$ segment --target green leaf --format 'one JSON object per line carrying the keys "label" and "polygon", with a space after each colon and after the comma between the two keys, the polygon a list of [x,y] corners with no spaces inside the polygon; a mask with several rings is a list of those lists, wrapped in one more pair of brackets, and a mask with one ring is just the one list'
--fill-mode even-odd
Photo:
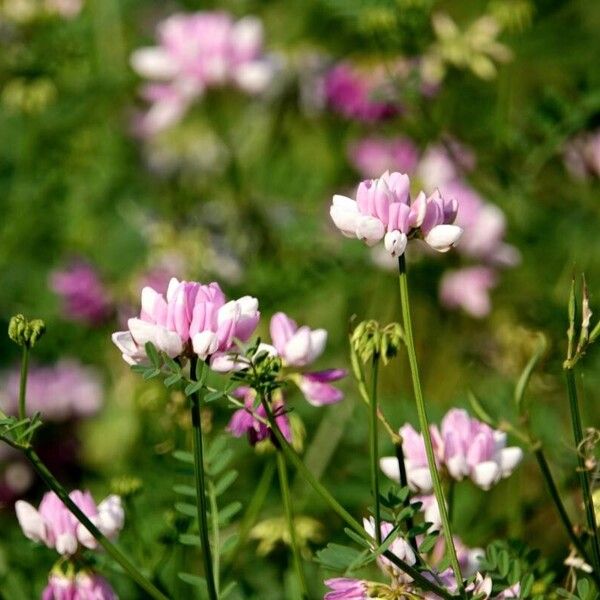
{"label": "green leaf", "polygon": [[190,574],[181,572],[178,575],[179,578],[186,583],[203,589],[205,594],[207,593],[207,586],[205,578]]}
{"label": "green leaf", "polygon": [[181,374],[182,370],[178,362],[177,362],[166,354],[161,352],[161,356],[165,365],[167,366],[172,373],[177,373]]}
{"label": "green leaf", "polygon": [[242,503],[238,501],[234,501],[223,508],[218,514],[218,522],[220,526],[224,526],[240,511],[242,507]]}
{"label": "green leaf", "polygon": [[438,538],[438,535],[428,535],[419,546],[420,553],[428,553],[434,546]]}
{"label": "green leaf", "polygon": [[181,534],[178,539],[180,543],[184,545],[201,547],[201,542],[198,535],[188,534]]}
{"label": "green leaf", "polygon": [[156,348],[152,342],[148,341],[145,345],[145,350],[148,357],[153,366],[158,370],[162,366],[162,362],[159,354]]}
{"label": "green leaf", "polygon": [[468,395],[469,402],[474,413],[479,419],[492,427],[496,427],[495,420],[491,416],[486,410],[475,394],[469,390]]}
{"label": "green leaf", "polygon": [[223,541],[220,548],[220,554],[223,555],[227,554],[230,551],[236,546],[239,540],[239,534],[233,534]]}
{"label": "green leaf", "polygon": [[330,543],[323,549],[317,552],[316,559],[323,567],[335,571],[346,571],[348,567],[358,560],[362,559],[362,553],[351,547]]}
{"label": "green leaf", "polygon": [[204,385],[204,383],[200,381],[195,381],[197,382],[192,382],[188,384],[185,388],[185,395],[189,397],[190,396],[196,393],[202,389]]}
{"label": "green leaf", "polygon": [[237,586],[237,582],[233,581],[232,581],[224,587],[220,594],[220,599],[222,600],[226,600],[226,599],[231,593],[235,588]]}
{"label": "green leaf", "polygon": [[161,374],[160,373],[160,369],[150,369],[146,370],[143,376],[143,380],[148,380],[156,377]]}
{"label": "green leaf", "polygon": [[185,451],[176,450],[172,454],[173,458],[179,461],[183,462],[187,464],[194,464],[194,457],[192,453]]}
{"label": "green leaf", "polygon": [[545,337],[541,334],[539,334],[539,340],[534,353],[520,376],[515,388],[514,397],[515,403],[520,414],[523,414],[525,406],[523,402],[524,396],[533,372],[536,366],[546,351],[547,347],[547,343]]}
{"label": "green leaf", "polygon": [[191,497],[196,497],[196,491],[194,487],[187,485],[177,485],[173,486],[173,488],[174,492],[179,494]]}
{"label": "green leaf", "polygon": [[192,517],[197,517],[197,508],[195,505],[187,503],[175,503],[175,509],[179,512],[187,516]]}
{"label": "green leaf", "polygon": [[205,395],[204,400],[205,403],[209,403],[217,400],[223,397],[226,394],[222,391],[218,390],[216,390]]}
{"label": "green leaf", "polygon": [[180,373],[174,373],[168,377],[164,380],[164,384],[167,388],[171,387],[177,383],[182,379],[182,374]]}
{"label": "green leaf", "polygon": [[236,470],[232,470],[223,475],[214,486],[214,493],[218,496],[225,492],[236,480],[238,476],[238,472]]}

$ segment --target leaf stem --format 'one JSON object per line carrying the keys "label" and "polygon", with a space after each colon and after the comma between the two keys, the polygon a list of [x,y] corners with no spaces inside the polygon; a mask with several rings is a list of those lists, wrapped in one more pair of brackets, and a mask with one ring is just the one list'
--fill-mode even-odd
{"label": "leaf stem", "polygon": [[410,303],[405,255],[403,253],[399,258],[399,285],[406,347],[408,356],[420,427],[423,437],[436,500],[439,509],[446,546],[460,595],[464,596],[465,592],[463,579],[453,539],[452,531],[440,478],[436,463],[425,404],[422,392],[414,342],[410,310]]}
{"label": "leaf stem", "polygon": [[31,447],[22,449],[25,455],[48,488],[57,495],[67,508],[92,535],[105,550],[142,589],[152,598],[156,600],[168,600],[168,598],[149,581],[138,570],[120,550],[117,546],[112,543],[90,520],[71,499],[67,492],[52,474]]}
{"label": "leaf stem", "polygon": [[29,357],[29,348],[27,344],[23,344],[22,351],[22,357],[20,375],[19,402],[18,408],[19,412],[19,419],[21,420],[26,418],[26,396],[27,380]]}

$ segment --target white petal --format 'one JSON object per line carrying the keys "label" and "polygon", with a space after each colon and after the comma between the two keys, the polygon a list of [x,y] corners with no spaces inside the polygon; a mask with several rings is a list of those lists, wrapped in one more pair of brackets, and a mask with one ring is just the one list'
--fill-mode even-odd
{"label": "white petal", "polygon": [[116,495],[109,496],[98,505],[98,527],[108,538],[113,538],[120,532],[123,527],[125,518],[121,498]]}
{"label": "white petal", "polygon": [[132,336],[130,331],[119,331],[113,333],[111,337],[112,341],[123,354],[132,355],[139,353],[139,349]]}
{"label": "white petal", "polygon": [[499,460],[502,473],[502,477],[508,477],[519,464],[523,457],[523,450],[519,447],[510,447],[502,449],[499,453]]}
{"label": "white petal", "polygon": [[241,315],[254,315],[258,310],[258,299],[254,297],[250,296],[243,296],[236,301],[241,311]]}
{"label": "white petal", "polygon": [[275,71],[273,63],[267,60],[258,60],[246,63],[241,65],[236,69],[234,77],[237,84],[241,89],[250,94],[259,94],[265,90],[271,82]]}
{"label": "white petal", "polygon": [[218,337],[213,331],[202,331],[193,336],[192,341],[193,350],[198,355],[201,360],[205,360],[210,355],[216,352],[218,348]]}
{"label": "white petal", "polygon": [[448,471],[453,478],[459,481],[463,479],[468,473],[468,466],[465,457],[462,453],[460,453],[446,459],[445,461]]}
{"label": "white petal", "polygon": [[135,343],[139,346],[144,347],[147,342],[151,342],[156,345],[160,327],[137,318],[132,318],[128,320],[128,326]]}
{"label": "white petal", "polygon": [[488,490],[493,484],[497,482],[501,474],[500,467],[496,462],[490,461],[486,461],[478,464],[473,468],[471,475],[472,480],[480,487],[485,490]]}
{"label": "white petal", "polygon": [[47,538],[45,522],[39,512],[30,504],[24,501],[18,500],[15,505],[16,515],[24,535],[29,539],[33,541],[47,543]]}
{"label": "white petal", "polygon": [[337,195],[333,199],[333,203],[330,209],[330,215],[335,225],[342,233],[348,237],[355,237],[358,220],[360,216],[358,210],[357,203],[349,198]]}
{"label": "white petal", "polygon": [[385,228],[383,222],[378,219],[379,218],[368,216],[360,216],[357,222],[356,231],[356,237],[366,243],[367,245],[372,246],[379,242],[385,236]]}
{"label": "white petal", "polygon": [[57,552],[62,555],[73,555],[77,551],[78,541],[74,534],[67,533],[63,533],[58,536],[55,542],[55,547]]}
{"label": "white petal", "polygon": [[145,78],[164,80],[173,78],[177,74],[178,68],[175,62],[164,49],[157,47],[147,47],[138,49],[132,53],[130,61],[132,68],[140,75]]}
{"label": "white petal", "polygon": [[183,350],[183,343],[181,338],[178,333],[159,326],[156,336],[156,345],[158,349],[166,353],[169,357],[173,358],[181,354]]}
{"label": "white petal", "polygon": [[288,364],[294,366],[303,366],[307,364],[311,346],[311,331],[306,327],[301,327],[288,341],[285,346],[285,359]]}
{"label": "white petal", "polygon": [[319,357],[323,353],[326,343],[328,334],[326,330],[322,329],[315,329],[310,334],[310,352],[308,358],[308,363],[311,363]]}
{"label": "white petal", "polygon": [[434,226],[431,230],[425,237],[425,242],[432,248],[440,252],[445,252],[447,251],[458,242],[463,232],[462,228],[455,225],[445,224]]}
{"label": "white petal", "polygon": [[398,462],[396,457],[389,456],[391,457],[384,457],[380,458],[379,465],[382,471],[386,476],[394,481],[399,483],[400,479],[400,474]]}
{"label": "white petal", "polygon": [[398,230],[394,230],[385,234],[384,241],[384,245],[386,250],[390,253],[392,257],[396,257],[401,256],[404,252],[406,248],[408,240],[406,235]]}
{"label": "white petal", "polygon": [[178,279],[174,277],[172,277],[169,282],[167,291],[166,295],[168,303],[174,299],[176,291],[180,283]]}
{"label": "white petal", "polygon": [[431,473],[427,467],[414,468],[410,469],[407,463],[407,476],[408,482],[411,488],[419,492],[427,494],[432,492],[433,487]]}

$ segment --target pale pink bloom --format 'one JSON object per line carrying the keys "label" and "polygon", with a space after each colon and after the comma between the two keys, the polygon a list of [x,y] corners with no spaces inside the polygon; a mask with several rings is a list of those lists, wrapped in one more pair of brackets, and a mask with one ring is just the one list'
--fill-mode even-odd
{"label": "pale pink bloom", "polygon": [[[392,523],[382,521],[380,525],[381,537],[383,543],[390,535],[394,535],[394,539],[388,547],[389,551],[411,567],[416,563],[416,556],[409,542],[403,537],[400,531],[393,533],[394,527]],[[403,571],[386,557],[380,555],[377,559],[378,566],[397,581],[409,582],[413,579]],[[367,534],[375,539],[375,522],[372,516],[368,519],[363,519],[363,526]]]}
{"label": "pale pink bloom", "polygon": [[399,171],[405,173],[410,173],[414,171],[419,157],[419,151],[411,139],[402,137],[386,138],[373,136],[362,139],[352,144],[349,149],[349,158],[355,169],[365,178],[373,178],[386,171]]}
{"label": "pale pink bloom", "polygon": [[462,229],[454,224],[458,209],[458,202],[454,197],[444,196],[437,190],[428,197],[421,191],[414,200],[410,196],[410,181],[408,175],[398,172],[387,172],[377,179],[363,181],[358,187],[355,200],[342,195],[334,195],[330,215],[336,226],[345,236],[359,239],[371,246],[383,241],[387,251],[394,257],[402,255],[406,248],[409,238],[422,237],[431,248],[440,252],[446,252],[457,243],[462,234]]}
{"label": "pale pink bloom", "polygon": [[312,363],[321,355],[324,350],[327,339],[327,332],[323,329],[312,330],[307,326],[298,327],[296,322],[283,313],[278,311],[271,319],[270,326],[271,341],[285,365],[301,367]]}
{"label": "pale pink bloom", "polygon": [[[456,550],[457,556],[462,573],[465,578],[469,578],[477,573],[480,563],[485,556],[485,551],[481,548],[468,548],[458,536],[453,536],[454,546]],[[445,540],[440,534],[432,551],[431,560],[433,565],[437,565],[445,558]]]}
{"label": "pale pink bloom", "polygon": [[345,378],[348,372],[344,369],[328,369],[328,370],[306,373],[299,376],[298,385],[308,402],[314,406],[321,406],[336,403],[342,400],[344,396],[343,392],[330,383]]}
{"label": "pale pink bloom", "polygon": [[131,57],[131,65],[139,75],[159,83],[159,87],[151,86],[144,94],[153,103],[142,127],[149,134],[155,133],[177,122],[187,110],[190,104],[201,96],[208,88],[232,85],[248,93],[255,94],[264,90],[271,81],[274,71],[273,63],[263,54],[263,31],[261,22],[256,17],[245,17],[235,22],[228,13],[216,11],[202,11],[188,14],[181,13],[172,15],[159,24],[157,29],[158,45],[136,50]]}
{"label": "pale pink bloom", "polygon": [[591,177],[600,177],[600,129],[591,132],[587,132],[579,134],[570,140],[565,146],[563,153],[564,162],[567,169],[572,176],[577,179],[585,180]]}
{"label": "pale pink bloom", "polygon": [[[18,501],[15,506],[18,520],[25,536],[33,541],[42,543],[50,548],[54,548],[60,555],[72,555],[76,553],[80,545],[92,549],[97,548],[97,543],[91,534],[70,512],[54,492],[49,492],[44,495],[38,510],[25,501]],[[89,491],[76,490],[70,493],[70,498],[100,531],[110,539],[115,539],[124,524],[124,513],[120,497],[111,494],[97,506]]]}
{"label": "pale pink bloom", "polygon": [[51,574],[47,585],[42,594],[41,600],[118,600],[114,591],[106,580],[93,572],[85,571],[78,572],[75,577],[70,577],[55,570]]}
{"label": "pale pink bloom", "polygon": [[[256,406],[256,392],[247,386],[238,387],[233,393],[234,396],[244,400],[244,407],[235,411],[232,416],[226,429],[235,437],[241,437],[247,434],[249,442],[252,446],[272,436],[271,428],[265,422],[267,418],[266,412],[262,404]],[[279,400],[272,403],[272,409],[277,426],[286,440],[291,443],[292,439],[291,429],[283,401]]]}
{"label": "pale pink bloom", "polygon": [[395,102],[381,97],[382,94],[389,95],[389,89],[385,89],[385,78],[380,70],[376,72],[372,70],[361,70],[347,63],[340,63],[331,69],[326,75],[324,81],[324,91],[327,102],[334,110],[346,118],[366,122],[375,122],[395,116],[399,111],[399,105]]}
{"label": "pale pink bloom", "polygon": [[351,578],[334,578],[324,581],[325,585],[331,590],[326,593],[323,600],[368,600],[367,591],[367,586],[365,581]]}
{"label": "pale pink bloom", "polygon": [[103,284],[96,270],[89,264],[82,261],[75,261],[65,268],[53,271],[50,275],[49,282],[52,290],[61,297],[63,313],[66,318],[70,320],[83,322],[90,325],[98,325],[107,319],[112,311],[112,305],[110,297]]}
{"label": "pale pink bloom", "polygon": [[161,351],[173,358],[193,351],[201,360],[210,362],[212,368],[219,371],[232,369],[234,365],[227,353],[236,350],[236,340],[247,341],[257,326],[260,315],[256,298],[246,296],[227,302],[225,296],[216,282],[206,285],[194,282],[180,281],[172,277],[165,297],[149,287],[142,289],[140,318],[128,319],[128,331],[115,332],[112,337],[113,341],[122,352],[124,360],[130,364],[142,364],[147,362],[144,345],[150,341]]}
{"label": "pale pink bloom", "polygon": [[483,266],[475,266],[447,272],[443,275],[440,285],[440,298],[443,305],[449,309],[461,308],[474,317],[479,318],[487,316],[491,310],[490,291],[497,285],[497,275],[493,269]]}
{"label": "pale pink bloom", "polygon": [[[54,421],[63,421],[73,418],[84,418],[94,415],[101,408],[103,401],[103,389],[99,374],[93,369],[71,359],[64,359],[51,366],[40,366],[32,365],[29,369],[27,387],[27,412],[31,415],[39,411],[45,420]],[[16,415],[18,410],[20,383],[20,367],[15,367],[7,375],[0,378],[0,409],[7,413]]]}

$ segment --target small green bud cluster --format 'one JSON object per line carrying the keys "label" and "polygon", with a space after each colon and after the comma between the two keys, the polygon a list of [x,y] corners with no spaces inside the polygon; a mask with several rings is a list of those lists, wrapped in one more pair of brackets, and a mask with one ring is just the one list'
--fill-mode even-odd
{"label": "small green bud cluster", "polygon": [[388,360],[397,355],[400,346],[404,339],[404,335],[401,325],[397,323],[390,323],[383,327],[375,320],[360,322],[351,334],[351,343],[354,351],[359,356],[364,364],[374,356],[380,357],[386,365]]}
{"label": "small green bud cluster", "polygon": [[37,319],[28,320],[21,314],[17,314],[10,319],[8,330],[8,334],[11,340],[20,346],[24,346],[31,349],[43,335],[46,328],[44,321]]}

